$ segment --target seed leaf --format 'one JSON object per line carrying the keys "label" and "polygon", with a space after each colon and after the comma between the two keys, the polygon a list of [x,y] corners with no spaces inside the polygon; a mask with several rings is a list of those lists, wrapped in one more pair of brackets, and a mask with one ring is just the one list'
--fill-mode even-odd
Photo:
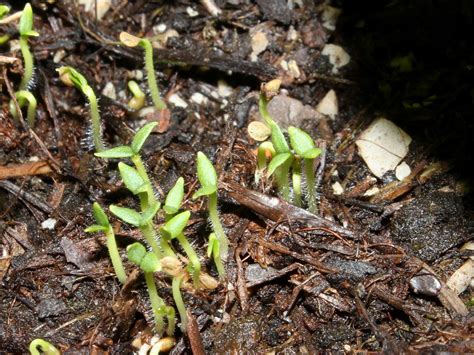
{"label": "seed leaf", "polygon": [[141,216],[141,220],[140,225],[144,225],[151,221],[154,218],[160,207],[160,203],[156,202],[158,203],[152,204],[154,205],[149,206],[147,210],[145,210]]}
{"label": "seed leaf", "polygon": [[188,211],[184,211],[175,216],[167,222],[164,226],[159,229],[167,239],[172,239],[177,237],[181,233],[182,233],[190,217],[191,213]]}
{"label": "seed leaf", "polygon": [[29,32],[33,31],[33,13],[31,5],[27,3],[24,8],[20,18],[18,29],[20,33],[20,35],[25,36],[27,36]]}
{"label": "seed leaf", "polygon": [[302,157],[306,159],[313,159],[321,154],[321,150],[315,146],[314,142],[310,135],[304,131],[291,125],[288,129],[288,131],[290,138],[291,145],[295,152]]}
{"label": "seed leaf", "polygon": [[163,209],[167,214],[171,215],[176,214],[181,206],[182,201],[184,197],[184,180],[181,176],[167,195]]}
{"label": "seed leaf", "polygon": [[156,122],[152,122],[145,125],[139,130],[136,133],[131,144],[131,148],[134,153],[138,154],[146,140],[158,123]]}
{"label": "seed leaf", "polygon": [[92,225],[88,227],[84,230],[87,233],[104,232],[109,228],[99,225]]}
{"label": "seed leaf", "polygon": [[128,146],[119,146],[110,149],[95,153],[94,155],[101,158],[125,158],[132,157],[134,154],[133,150]]}
{"label": "seed leaf", "polygon": [[121,207],[114,205],[110,205],[109,209],[113,214],[125,222],[134,226],[139,227],[141,224],[142,217],[139,213],[134,210],[127,208]]}
{"label": "seed leaf", "polygon": [[291,159],[292,159],[292,154],[290,153],[280,153],[282,154],[277,154],[271,161],[268,166],[268,170],[267,175],[269,177],[273,174],[276,169]]}
{"label": "seed leaf", "polygon": [[207,157],[204,153],[198,151],[197,156],[197,175],[200,182],[203,187],[207,187],[212,186],[217,190],[217,174],[213,165],[211,161]]}
{"label": "seed leaf", "polygon": [[145,248],[141,243],[135,242],[127,247],[127,255],[129,260],[133,263],[137,265],[141,264],[142,260],[147,252]]}
{"label": "seed leaf", "polygon": [[156,254],[152,253],[146,253],[142,260],[140,265],[141,269],[145,272],[151,272],[151,273],[162,270],[161,269],[161,264]]}
{"label": "seed leaf", "polygon": [[4,17],[5,15],[9,13],[10,9],[8,6],[4,5],[0,5],[0,19]]}
{"label": "seed leaf", "polygon": [[87,81],[85,77],[80,73],[72,67],[64,66],[57,69],[56,69],[60,75],[62,81],[66,83],[68,85],[74,85],[74,86],[82,91],[84,91],[85,88],[89,86]]}
{"label": "seed leaf", "polygon": [[118,165],[118,166],[122,179],[125,185],[133,194],[137,194],[146,191],[146,183],[140,175],[137,170],[130,166],[121,162]]}
{"label": "seed leaf", "polygon": [[101,206],[96,202],[94,202],[92,207],[93,211],[93,215],[97,223],[98,224],[102,226],[107,228],[110,224],[107,216]]}
{"label": "seed leaf", "polygon": [[202,196],[208,196],[214,193],[216,193],[217,189],[217,186],[213,186],[209,185],[210,186],[203,186],[194,193],[192,197],[194,199],[196,199]]}
{"label": "seed leaf", "polygon": [[220,248],[218,239],[217,238],[214,232],[209,235],[209,239],[207,251],[207,255],[209,258],[213,255],[219,255]]}

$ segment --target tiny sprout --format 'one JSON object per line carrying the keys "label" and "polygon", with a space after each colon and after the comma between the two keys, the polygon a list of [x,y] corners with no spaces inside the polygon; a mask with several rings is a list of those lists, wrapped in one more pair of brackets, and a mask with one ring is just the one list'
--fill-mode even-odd
{"label": "tiny sprout", "polygon": [[268,101],[263,91],[260,95],[259,104],[260,113],[263,118],[271,130],[271,140],[277,154],[271,161],[268,168],[268,177],[275,173],[276,181],[280,193],[286,201],[290,201],[290,189],[288,180],[288,176],[293,160],[293,156],[291,153],[290,148],[283,133],[277,123],[273,120],[268,111],[267,107]]}
{"label": "tiny sprout", "polygon": [[195,287],[199,287],[199,280],[201,267],[198,255],[196,253],[187,239],[184,234],[183,231],[191,215],[190,211],[185,211],[178,214],[168,220],[160,229],[161,234],[164,239],[171,240],[176,238],[186,253],[189,259],[189,271],[192,276]]}
{"label": "tiny sprout", "polygon": [[81,91],[88,101],[90,106],[91,121],[93,141],[96,151],[99,152],[106,150],[102,138],[102,129],[97,100],[96,96],[93,90],[89,85],[85,77],[73,68],[64,66],[57,69],[60,76],[61,81],[68,86],[74,86]]}
{"label": "tiny sprout", "polygon": [[[35,124],[35,119],[37,103],[36,99],[33,94],[28,91],[24,90],[20,90],[15,93],[15,96],[19,104],[23,101],[24,102],[28,102],[27,119],[28,124],[32,129]],[[12,99],[10,102],[10,111],[12,115],[15,119],[18,119],[19,115]]]}
{"label": "tiny sprout", "polygon": [[123,266],[117,246],[115,237],[114,232],[110,224],[107,216],[104,211],[96,201],[93,205],[93,214],[97,224],[89,227],[84,230],[89,233],[96,232],[102,232],[106,235],[107,239],[107,246],[110,258],[117,277],[122,284],[124,284],[126,280],[127,276]]}
{"label": "tiny sprout", "polygon": [[1,19],[6,15],[9,13],[10,9],[8,6],[2,4],[1,6],[0,4],[0,19]]}
{"label": "tiny sprout", "polygon": [[164,337],[166,338],[161,338],[150,350],[149,355],[157,355],[161,352],[168,352],[175,346],[176,342],[176,340],[172,337]]}
{"label": "tiny sprout", "polygon": [[211,233],[209,237],[209,241],[208,245],[207,254],[209,258],[212,256],[216,267],[220,278],[223,279],[225,276],[225,271],[220,255],[220,244],[216,237],[215,233]]}
{"label": "tiny sprout", "polygon": [[321,153],[321,149],[317,148],[311,136],[302,130],[291,126],[288,129],[291,145],[295,152],[304,159],[304,177],[307,190],[308,206],[310,212],[315,213],[317,212],[317,204],[315,190],[314,161]]}
{"label": "tiny sprout", "polygon": [[163,209],[168,216],[172,216],[178,212],[184,197],[184,180],[181,176],[176,182],[172,189],[168,192]]}
{"label": "tiny sprout", "polygon": [[181,332],[186,333],[188,320],[186,308],[183,301],[180,289],[182,280],[183,280],[183,276],[174,276],[172,282],[172,292],[176,307],[180,316],[181,323],[180,326]]}
{"label": "tiny sprout", "polygon": [[220,245],[220,256],[223,261],[227,260],[228,247],[229,243],[220,220],[217,208],[217,174],[210,160],[201,152],[197,152],[197,173],[198,179],[201,184],[201,188],[193,194],[193,199],[203,196],[208,196],[208,210],[210,219],[214,233],[215,233]]}
{"label": "tiny sprout", "polygon": [[146,184],[147,198],[140,197],[142,210],[146,209],[150,205],[158,203],[155,197],[151,183],[144,164],[140,156],[140,151],[146,140],[152,132],[155,127],[158,123],[156,122],[152,122],[145,125],[137,131],[130,146],[120,146],[116,147],[96,153],[95,156],[108,159],[115,158],[130,158],[135,166],[136,170]]}
{"label": "tiny sprout", "polygon": [[150,41],[147,39],[140,38],[132,35],[126,32],[122,32],[119,37],[121,42],[126,46],[131,47],[141,46],[145,51],[145,67],[147,72],[148,82],[150,92],[154,106],[159,110],[163,110],[167,108],[166,105],[160,96],[160,92],[157,85],[154,67],[153,52],[153,48]]}
{"label": "tiny sprout", "polygon": [[263,172],[267,167],[267,159],[269,156],[272,160],[276,153],[272,143],[267,141],[268,142],[265,142],[261,143],[257,151],[257,168],[255,172],[255,183],[258,184],[260,179],[263,174]]}
{"label": "tiny sprout", "polygon": [[38,32],[33,30],[33,13],[31,5],[27,3],[24,8],[22,14],[20,18],[18,29],[20,33],[20,49],[22,53],[24,61],[24,74],[20,83],[19,90],[27,90],[30,84],[33,74],[34,66],[33,57],[30,51],[28,44],[28,37],[35,37],[39,36]]}
{"label": "tiny sprout", "polygon": [[[42,354],[51,355],[59,355],[61,354],[59,350],[54,346],[50,343],[43,339],[37,338],[39,339],[35,339],[30,343],[29,348],[29,350],[31,355],[38,355]],[[37,349],[39,348],[40,350]]]}
{"label": "tiny sprout", "polygon": [[136,82],[132,80],[128,82],[128,87],[131,92],[132,92],[133,96],[133,98],[128,102],[128,106],[131,108],[135,110],[139,110],[140,109],[144,106],[145,102],[145,95]]}
{"label": "tiny sprout", "polygon": [[[164,330],[164,316],[169,312],[163,299],[158,294],[154,280],[153,273],[161,270],[161,262],[155,254],[147,252],[144,246],[137,242],[127,246],[127,255],[130,261],[138,266],[143,270],[146,284],[155,321],[156,331],[161,335]],[[173,326],[174,331],[174,320],[172,320]],[[170,319],[168,319],[168,324],[170,323]]]}

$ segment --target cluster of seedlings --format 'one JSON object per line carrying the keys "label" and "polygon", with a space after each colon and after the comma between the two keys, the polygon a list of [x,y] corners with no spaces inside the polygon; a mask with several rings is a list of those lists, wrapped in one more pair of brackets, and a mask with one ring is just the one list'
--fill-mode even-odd
{"label": "cluster of seedlings", "polygon": [[[184,180],[181,176],[167,195],[163,205],[158,199],[140,154],[141,149],[157,124],[156,122],[148,123],[138,130],[130,144],[107,149],[102,138],[102,126],[96,94],[84,76],[72,67],[64,66],[57,69],[62,83],[78,88],[88,101],[91,119],[91,134],[97,157],[105,159],[128,159],[134,166],[119,161],[118,168],[123,183],[130,192],[138,197],[140,210],[114,205],[107,207],[111,214],[140,231],[147,247],[138,242],[128,245],[126,252],[129,261],[140,268],[143,273],[155,322],[156,334],[172,336],[177,323],[174,307],[167,305],[157,291],[154,274],[161,271],[170,278],[174,303],[179,315],[181,332],[186,332],[187,314],[181,293],[181,287],[190,280],[196,289],[202,288],[211,289],[217,287],[217,281],[201,271],[200,258],[186,237],[184,232],[192,213],[182,209],[184,194]],[[266,172],[268,178],[273,177],[282,198],[299,206],[303,204],[303,181],[306,189],[306,203],[310,212],[317,212],[314,169],[315,159],[321,154],[310,135],[296,127],[288,127],[289,143],[282,130],[270,115],[267,109],[268,100],[279,91],[279,81],[275,80],[262,86],[259,102],[260,113],[271,132],[271,140],[264,142],[259,146],[257,156],[256,181]],[[197,152],[197,177],[201,185],[192,198],[207,197],[207,208],[213,232],[209,236],[207,256],[213,260],[221,280],[225,279],[224,263],[227,259],[229,243],[219,217],[217,205],[218,178],[212,162],[201,152]],[[14,100],[10,102],[10,111],[15,118],[19,117],[17,109],[28,103],[27,117],[30,128],[34,126],[36,100],[30,90],[33,80],[33,58],[28,46],[28,38],[39,34],[33,30],[33,15],[31,7],[28,3],[22,13],[19,24],[20,46],[24,61],[24,74]],[[109,254],[117,279],[124,285],[127,280],[127,274],[116,241],[114,231],[106,213],[99,203],[95,202],[91,208],[96,224],[86,228],[86,232],[100,232],[105,234]],[[123,32],[119,35],[121,43],[129,47],[141,46],[145,53],[145,62],[149,91],[155,109],[161,111],[167,109],[166,103],[162,100],[155,76],[152,45],[149,40],[141,38]],[[145,95],[136,82],[131,81],[127,84],[134,97],[129,102],[130,107],[137,110],[143,107],[146,100]],[[55,354],[59,353],[52,345],[41,339],[35,339],[30,346],[30,351],[35,355],[40,347],[43,353]],[[9,8],[0,5],[0,18],[8,12]],[[179,255],[173,243],[179,244],[186,256]],[[158,216],[165,221],[161,226],[157,225]],[[288,182],[290,174],[292,183]]]}

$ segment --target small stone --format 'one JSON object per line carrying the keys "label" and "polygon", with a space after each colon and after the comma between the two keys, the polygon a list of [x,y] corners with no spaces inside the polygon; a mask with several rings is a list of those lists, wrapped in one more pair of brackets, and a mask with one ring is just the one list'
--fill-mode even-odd
{"label": "small stone", "polygon": [[218,83],[218,94],[222,97],[228,97],[232,95],[234,90],[233,89],[227,82],[223,80],[219,80]]}
{"label": "small stone", "polygon": [[301,74],[298,66],[295,60],[290,60],[288,63],[288,67],[291,74],[294,78],[299,78]]}
{"label": "small stone", "polygon": [[423,274],[419,275],[413,277],[410,281],[410,285],[414,292],[418,294],[429,296],[437,296],[441,288],[441,284],[439,280],[435,276],[431,274]]}
{"label": "small stone", "polygon": [[336,182],[332,184],[332,187],[334,195],[340,195],[344,192],[344,188],[342,186],[339,182]]}
{"label": "small stone", "polygon": [[403,162],[397,166],[395,170],[395,175],[398,180],[401,181],[407,177],[411,174],[411,169],[406,162]]}
{"label": "small stone", "polygon": [[192,8],[193,7],[188,6],[186,9],[187,14],[191,17],[195,17],[199,15],[199,12]]}
{"label": "small stone", "polygon": [[334,90],[329,90],[324,97],[319,103],[316,108],[316,112],[317,111],[331,118],[331,119],[335,119],[335,118],[338,113],[338,100],[336,94]]}
{"label": "small stone", "polygon": [[159,24],[152,29],[154,29],[156,33],[164,33],[166,31],[167,27],[167,25],[163,23]]}
{"label": "small stone", "polygon": [[177,107],[186,108],[188,107],[188,105],[178,94],[174,94],[170,96],[168,100],[169,102],[170,103]]}
{"label": "small stone", "polygon": [[258,55],[265,51],[269,43],[266,34],[263,32],[257,32],[252,36],[251,41],[252,52],[250,56],[252,61],[256,61]]}
{"label": "small stone", "polygon": [[112,82],[107,82],[102,91],[102,94],[114,100],[118,99],[117,98],[116,90],[115,87]]}
{"label": "small stone", "polygon": [[338,73],[340,68],[346,65],[350,62],[350,57],[348,53],[341,47],[337,45],[331,44],[326,44],[322,51],[322,55],[329,56],[329,61],[333,67],[332,70],[333,73],[336,74]]}
{"label": "small stone", "polygon": [[198,92],[197,92],[193,94],[190,99],[193,103],[194,102],[199,105],[206,104],[208,101],[207,97]]}
{"label": "small stone", "polygon": [[55,54],[53,58],[53,62],[56,64],[60,63],[62,60],[66,55],[66,51],[63,49],[59,49]]}
{"label": "small stone", "polygon": [[323,22],[323,27],[324,27],[329,30],[333,31],[336,29],[336,25],[338,18],[342,11],[338,8],[325,4],[323,12],[321,17]]}
{"label": "small stone", "polygon": [[54,230],[55,226],[57,222],[57,220],[53,218],[48,218],[48,219],[42,222],[41,225],[42,229],[53,230]]}

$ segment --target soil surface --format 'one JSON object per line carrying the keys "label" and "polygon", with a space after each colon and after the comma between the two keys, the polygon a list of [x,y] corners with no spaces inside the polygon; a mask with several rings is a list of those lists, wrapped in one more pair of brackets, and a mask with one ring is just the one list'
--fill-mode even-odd
{"label": "soil surface", "polygon": [[[23,58],[18,46],[17,19],[1,25],[0,33],[11,36],[0,48],[0,237],[0,353],[22,353],[34,338],[45,338],[65,353],[131,353],[154,342],[153,319],[143,276],[134,265],[126,261],[126,245],[143,240],[139,231],[109,214],[129,279],[123,287],[116,278],[107,252],[105,235],[83,231],[94,222],[91,207],[95,200],[105,207],[114,204],[140,209],[138,201],[122,184],[117,167],[118,161],[95,158],[91,142],[89,107],[79,91],[60,82],[56,69],[68,64],[82,73],[98,96],[107,147],[129,144],[135,131],[150,121],[159,124],[140,152],[160,201],[182,175],[186,193],[183,208],[193,213],[185,234],[202,260],[202,271],[218,279],[215,265],[207,256],[207,240],[211,231],[204,200],[190,198],[199,186],[196,175],[196,153],[201,150],[214,162],[219,178],[219,210],[231,247],[225,266],[228,275],[214,290],[196,289],[190,281],[183,285],[183,298],[191,320],[186,333],[176,328],[173,354],[190,353],[284,353],[433,351],[474,352],[472,280],[459,293],[446,286],[452,274],[473,257],[473,251],[460,248],[473,237],[472,177],[466,170],[472,162],[473,102],[472,4],[468,1],[415,2],[399,1],[371,5],[337,2],[332,5],[343,10],[335,24],[328,17],[331,10],[323,1],[295,0],[114,1],[104,16],[73,1],[49,1],[33,0],[34,28],[41,36],[29,39],[35,62],[34,84],[29,88],[38,100],[35,128],[13,118],[8,106],[23,74]],[[247,126],[259,119],[258,98],[261,83],[280,77],[281,94],[270,102],[284,130],[289,124],[305,129],[323,150],[316,167],[318,215],[283,201],[267,177],[255,184],[256,152],[259,143],[249,136]],[[412,172],[400,182],[392,171],[376,179],[358,153],[355,140],[370,123],[380,115],[392,120],[414,138],[405,159]],[[126,105],[132,96],[126,83],[133,79],[147,92],[142,50],[119,45],[118,35],[123,31],[153,39],[157,80],[170,112],[166,115],[147,108],[137,112]],[[350,54],[351,62],[337,69],[323,53],[327,44],[337,44]],[[330,89],[336,92],[339,111],[333,118],[314,109]],[[172,306],[171,281],[162,271],[155,274],[158,293]],[[21,10],[25,3],[13,0],[11,14]],[[155,220],[157,227],[165,221],[161,214]],[[176,252],[185,255],[179,244],[173,244]],[[405,67],[393,58],[404,58]]]}

